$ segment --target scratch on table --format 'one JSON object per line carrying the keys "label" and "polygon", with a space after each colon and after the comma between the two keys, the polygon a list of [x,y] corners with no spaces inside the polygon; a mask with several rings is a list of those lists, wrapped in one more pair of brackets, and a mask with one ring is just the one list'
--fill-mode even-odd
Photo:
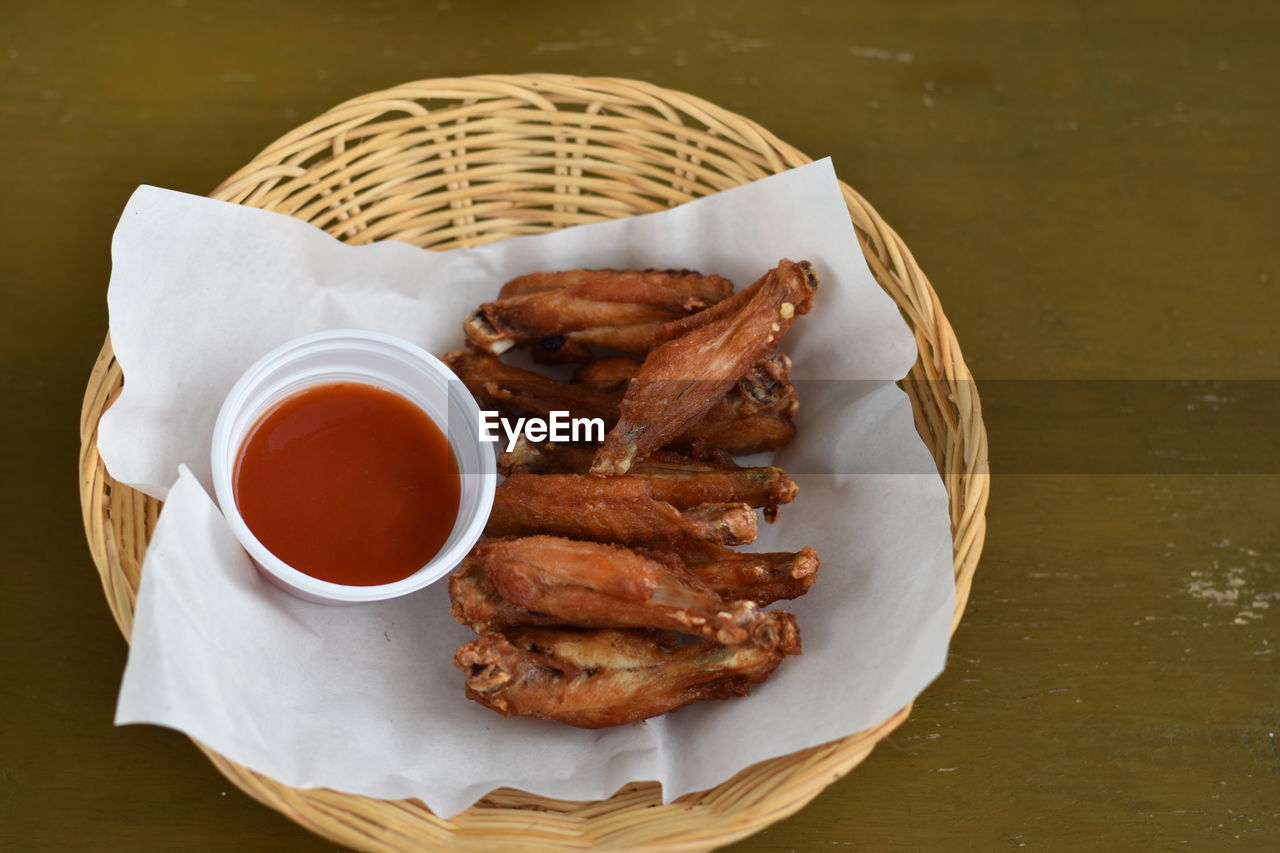
{"label": "scratch on table", "polygon": [[712,30],[709,34],[715,47],[726,47],[729,52],[740,53],[767,49],[772,46],[772,42],[767,39],[738,35],[726,30]]}
{"label": "scratch on table", "polygon": [[910,51],[898,51],[872,47],[864,47],[850,46],[847,51],[849,55],[867,58],[904,63],[910,63],[915,59]]}
{"label": "scratch on table", "polygon": [[577,39],[573,39],[561,41],[540,41],[533,46],[532,51],[535,55],[557,54],[572,53],[600,47],[609,47],[613,42],[602,30],[586,29],[579,29],[577,33]]}

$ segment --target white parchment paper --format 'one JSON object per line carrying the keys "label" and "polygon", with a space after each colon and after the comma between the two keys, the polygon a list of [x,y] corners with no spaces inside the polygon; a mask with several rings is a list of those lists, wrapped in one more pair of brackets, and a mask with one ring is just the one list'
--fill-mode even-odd
{"label": "white parchment paper", "polygon": [[[892,382],[906,374],[916,355],[912,336],[861,256],[830,162],[825,160],[663,212],[437,254],[392,241],[351,248],[290,217],[142,186],[127,204],[114,238],[109,302],[112,343],[125,375],[125,391],[101,421],[99,448],[112,477],[167,500],[145,562],[116,723],[154,723],[182,730],[242,764],[296,787],[322,787],[385,798],[418,797],[448,817],[500,785],[572,800],[606,797],[628,782],[658,780],[667,799],[713,786],[755,762],[842,737],[877,723],[913,699],[943,668],[954,595],[946,493],[914,428],[908,400]],[[267,351],[292,337],[327,328],[363,328],[399,335],[438,354],[462,347],[462,316],[511,277],[531,271],[586,267],[685,267],[723,274],[744,287],[783,257],[812,260],[822,279],[814,311],[796,321],[785,342],[799,380],[829,380],[803,384],[799,436],[775,461],[795,472],[802,491],[774,525],[761,525],[759,550],[793,550],[811,544],[823,557],[819,580],[808,596],[783,605],[799,616],[804,649],[747,699],[697,704],[643,724],[596,731],[500,716],[467,700],[451,654],[473,635],[452,621],[443,583],[397,601],[331,608],[293,598],[261,580],[209,496],[209,444],[217,409],[240,373]]]}

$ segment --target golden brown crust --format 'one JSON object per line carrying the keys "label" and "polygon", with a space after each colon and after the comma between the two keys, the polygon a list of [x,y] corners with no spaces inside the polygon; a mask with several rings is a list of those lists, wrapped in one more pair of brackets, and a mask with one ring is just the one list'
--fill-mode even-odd
{"label": "golden brown crust", "polygon": [[601,389],[610,389],[622,386],[639,372],[642,360],[628,356],[610,356],[595,359],[578,367],[572,378],[572,383],[583,383]]}
{"label": "golden brown crust", "polygon": [[[782,469],[772,466],[743,468],[732,463],[701,461],[670,451],[656,451],[649,459],[636,464],[625,477],[646,482],[656,499],[670,504],[679,510],[688,510],[704,504],[745,503],[754,508],[764,508],[766,520],[775,521],[779,505],[791,502],[798,493],[798,486]],[[586,474],[594,457],[594,449],[581,445],[546,444],[535,446],[521,439],[511,451],[503,453],[499,460],[499,471],[508,476],[518,471],[534,474]]]}
{"label": "golden brown crust", "polygon": [[524,536],[543,533],[580,539],[636,545],[693,541],[708,541],[723,544],[750,544],[757,535],[756,516],[749,505],[742,502],[702,503],[681,509],[656,496],[653,486],[642,478],[618,478],[611,480],[577,474],[533,474],[516,470],[497,488],[485,534],[492,536]]}
{"label": "golden brown crust", "polygon": [[754,602],[742,600],[727,601],[695,576],[673,555],[541,535],[487,540],[476,547],[450,581],[450,591],[456,620],[480,633],[518,625],[575,625],[581,627],[643,627],[677,631],[728,644],[774,642],[773,634],[787,629],[778,624],[779,614],[762,612]]}
{"label": "golden brown crust", "polygon": [[746,695],[750,686],[764,681],[788,654],[799,653],[794,621],[782,619],[772,646],[754,645],[729,647],[708,642],[679,646],[670,636],[647,630],[574,630],[539,628],[515,629],[485,636],[458,649],[454,664],[465,673],[467,697],[506,716],[535,717],[593,729],[641,721],[695,702]]}
{"label": "golden brown crust", "polygon": [[[796,391],[790,380],[791,360],[785,353],[773,352],[756,362],[736,383],[725,399],[738,411],[753,412],[770,411],[793,418],[799,409]],[[591,360],[579,366],[572,377],[572,382],[585,384],[597,390],[610,390],[622,387],[639,373],[643,361],[627,356],[615,356]]]}
{"label": "golden brown crust", "polygon": [[750,600],[763,607],[780,600],[797,598],[805,594],[816,580],[820,561],[814,548],[806,547],[796,553],[744,553],[723,549],[724,553],[715,559],[690,563],[690,569],[695,575],[725,599]]}
{"label": "golden brown crust", "polygon": [[727,298],[734,290],[733,282],[716,275],[707,275],[691,270],[655,270],[577,269],[559,272],[529,274],[512,279],[501,287],[499,298],[506,298],[523,294],[563,288],[590,280],[602,280],[625,286],[631,283],[662,286],[680,293],[714,303]]}
{"label": "golden brown crust", "polygon": [[561,360],[582,357],[582,346],[595,345],[641,354],[648,351],[652,337],[662,324],[708,307],[732,293],[732,283],[722,278],[686,271],[573,270],[561,273],[532,274],[515,279],[503,286],[498,300],[482,304],[462,324],[469,343],[495,356],[516,345],[536,343],[544,350],[544,358]]}
{"label": "golden brown crust", "polygon": [[817,281],[809,262],[794,263],[785,259],[750,287],[705,311],[668,324],[656,339],[637,376],[629,382],[620,409],[618,423],[609,431],[590,472],[602,476],[625,474],[633,463],[672,441],[698,422],[716,405],[756,361],[774,350],[796,316],[810,310]]}

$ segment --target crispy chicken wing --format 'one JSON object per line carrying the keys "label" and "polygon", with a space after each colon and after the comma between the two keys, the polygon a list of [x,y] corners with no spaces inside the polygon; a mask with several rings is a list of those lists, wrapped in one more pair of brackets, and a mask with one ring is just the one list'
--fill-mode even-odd
{"label": "crispy chicken wing", "polygon": [[585,475],[567,474],[537,475],[517,470],[497,488],[485,534],[493,536],[519,536],[544,533],[572,538],[637,545],[702,541],[726,544],[747,544],[755,540],[757,533],[756,515],[745,502],[705,502],[680,509],[657,496],[651,483],[641,478],[606,480]]}
{"label": "crispy chicken wing", "polygon": [[796,623],[786,614],[779,614],[774,642],[766,645],[728,646],[705,642],[680,647],[670,635],[648,630],[571,630],[528,627],[487,635],[458,649],[454,664],[465,673],[467,697],[506,716],[536,717],[591,729],[635,722],[680,708],[694,701],[746,695],[750,685],[764,682],[786,655],[800,653]]}
{"label": "crispy chicken wing", "polygon": [[691,270],[655,270],[576,269],[558,272],[525,274],[509,281],[500,288],[499,299],[536,292],[560,289],[590,281],[605,281],[623,288],[637,283],[648,286],[659,286],[712,303],[718,302],[733,294],[733,282],[716,275],[707,275]]}
{"label": "crispy chicken wing", "polygon": [[727,548],[709,545],[692,551],[685,551],[681,556],[692,572],[725,600],[751,600],[763,607],[778,600],[798,598],[806,593],[816,580],[820,562],[817,552],[808,546],[797,552],[752,553],[738,552]]}
{"label": "crispy chicken wing", "polygon": [[485,540],[476,547],[451,578],[449,588],[456,620],[481,634],[514,625],[557,624],[584,627],[646,627],[678,631],[729,644],[768,644],[779,630],[780,613],[761,611],[753,601],[726,601],[684,567],[679,559],[671,555],[639,552],[622,547],[539,535],[526,537]]}
{"label": "crispy chicken wing", "polygon": [[[793,599],[803,596],[816,580],[820,561],[815,550],[807,547],[796,553],[785,552],[753,554],[736,552],[722,546],[709,546],[679,555],[633,548],[633,554],[671,566],[679,577],[683,577],[672,559],[680,560],[696,578],[717,594],[722,602],[750,601],[762,607],[783,599]],[[488,578],[487,561],[482,554],[469,559],[448,579],[454,618],[480,632],[515,626],[544,626],[573,624],[569,620],[529,610],[502,597]],[[618,565],[631,565],[627,560],[620,560]]]}
{"label": "crispy chicken wing", "polygon": [[628,384],[617,424],[609,431],[593,465],[591,473],[603,476],[625,474],[634,461],[669,443],[699,421],[760,358],[774,350],[796,315],[808,312],[818,282],[809,262],[794,263],[786,259],[748,288],[706,310],[668,324],[654,336],[655,343],[636,378]]}
{"label": "crispy chicken wing", "polygon": [[574,270],[566,273],[525,275],[505,285],[498,300],[483,304],[463,322],[468,340],[488,353],[499,354],[520,343],[543,342],[542,349],[553,351],[565,346],[598,345],[635,353],[647,352],[652,336],[661,324],[704,308],[730,295],[733,284],[722,278],[685,271]]}
{"label": "crispy chicken wing", "polygon": [[[608,430],[616,423],[623,397],[622,388],[602,390],[587,384],[564,384],[539,373],[506,364],[493,355],[460,351],[444,355],[442,359],[461,379],[483,408],[494,408],[546,419],[551,411],[568,411],[572,417],[601,418]],[[687,447],[697,442],[740,455],[779,449],[794,437],[795,394],[792,386],[787,382],[780,386],[773,403],[766,406],[744,397],[736,390],[711,408],[704,418],[671,442],[674,447]]]}
{"label": "crispy chicken wing", "polygon": [[[764,507],[767,521],[776,519],[778,505],[793,501],[799,488],[783,469],[772,467],[743,468],[735,464],[698,461],[671,451],[656,451],[648,459],[633,466],[626,477],[641,480],[649,485],[655,498],[668,503],[682,511],[704,504],[745,503],[752,507]],[[505,452],[499,460],[499,469],[505,476],[520,470],[535,474],[584,474],[589,470],[595,451],[588,446],[553,444],[533,445],[521,438],[511,451]]]}
{"label": "crispy chicken wing", "polygon": [[[740,414],[768,411],[794,418],[798,410],[798,400],[795,389],[790,380],[791,359],[783,353],[775,352],[767,355],[754,364],[748,372],[738,379],[724,401]],[[624,387],[628,380],[637,376],[643,361],[626,356],[616,356],[596,359],[579,366],[573,377],[573,382],[587,385],[598,390],[610,390]]]}
{"label": "crispy chicken wing", "polygon": [[794,437],[796,430],[795,424],[791,417],[773,412],[741,413],[721,400],[701,421],[696,423],[668,445],[677,448],[686,448],[698,442],[739,455],[777,450],[787,445]]}

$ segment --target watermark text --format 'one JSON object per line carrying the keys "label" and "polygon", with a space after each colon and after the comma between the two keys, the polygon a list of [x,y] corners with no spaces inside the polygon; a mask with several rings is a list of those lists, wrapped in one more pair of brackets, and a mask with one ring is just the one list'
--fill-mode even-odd
{"label": "watermark text", "polygon": [[499,441],[505,434],[507,451],[512,451],[521,435],[531,442],[603,442],[605,433],[604,422],[601,418],[572,417],[569,411],[551,411],[548,418],[526,417],[514,419],[504,418],[497,411],[481,410],[478,426],[478,437],[481,442],[492,443]]}

